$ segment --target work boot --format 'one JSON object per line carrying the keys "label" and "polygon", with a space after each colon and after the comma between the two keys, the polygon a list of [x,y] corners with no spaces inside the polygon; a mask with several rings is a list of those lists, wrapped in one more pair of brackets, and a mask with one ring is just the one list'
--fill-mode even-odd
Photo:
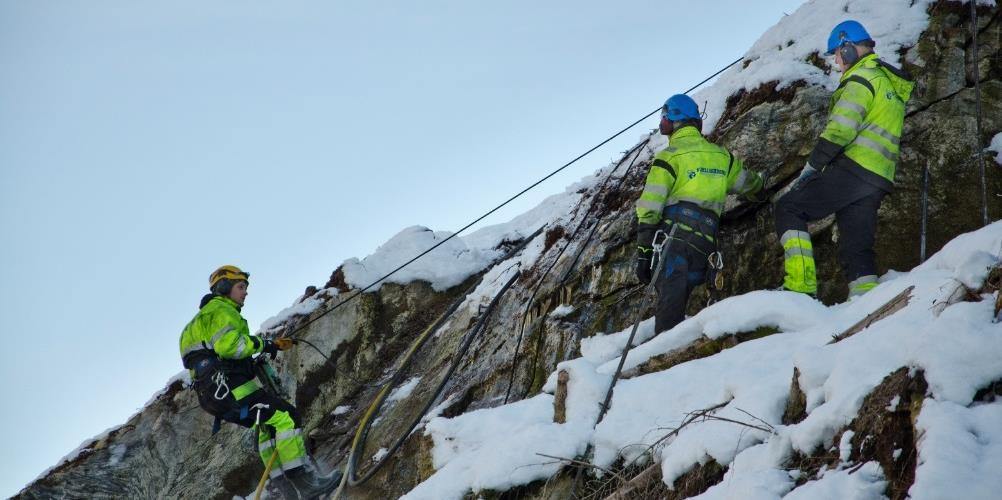
{"label": "work boot", "polygon": [[278,489],[287,500],[312,500],[333,492],[341,482],[342,474],[337,469],[325,475],[319,474],[314,466],[308,465],[295,468],[287,472],[276,481]]}

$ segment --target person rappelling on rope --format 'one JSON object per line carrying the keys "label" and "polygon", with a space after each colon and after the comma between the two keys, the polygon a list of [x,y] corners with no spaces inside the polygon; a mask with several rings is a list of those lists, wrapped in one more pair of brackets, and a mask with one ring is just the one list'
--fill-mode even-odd
{"label": "person rappelling on rope", "polygon": [[[715,256],[717,231],[728,193],[738,194],[754,202],[763,185],[762,176],[745,168],[740,160],[724,148],[710,142],[701,134],[702,120],[697,104],[683,93],[669,97],[662,110],[660,133],[669,137],[668,146],[656,154],[649,171],[644,189],[636,205],[638,221],[638,239],[637,275],[641,282],[648,283],[654,278],[657,295],[655,326],[657,332],[668,330],[683,320],[689,295],[696,286],[706,281],[708,265]],[[659,277],[652,276],[659,258],[664,259]]]}
{"label": "person rappelling on rope", "polygon": [[311,498],[334,491],[342,476],[336,471],[326,475],[319,474],[315,465],[306,452],[301,422],[296,408],[276,394],[271,393],[255,374],[253,355],[267,354],[274,358],[277,352],[289,349],[293,343],[291,339],[283,338],[268,340],[250,334],[247,323],[240,313],[248,294],[249,274],[234,266],[227,265],[219,268],[209,276],[210,292],[202,298],[199,311],[185,327],[180,337],[180,350],[184,366],[190,370],[201,408],[216,417],[213,433],[217,431],[221,420],[258,430],[258,451],[267,468],[272,463],[270,476],[278,490],[288,499]]}
{"label": "person rappelling on rope", "polygon": [[835,26],[828,39],[826,55],[834,55],[836,65],[842,73],[840,83],[831,98],[828,121],[794,188],[777,202],[775,213],[776,231],[784,250],[785,272],[783,289],[815,295],[817,291],[816,271],[812,244],[807,223],[835,214],[839,232],[839,256],[843,270],[849,282],[850,296],[860,295],[877,286],[874,244],[877,222],[877,212],[883,197],[892,191],[896,163],[899,158],[905,107],[915,83],[906,72],[881,61],[873,51],[875,42],[859,22],[848,20]]}

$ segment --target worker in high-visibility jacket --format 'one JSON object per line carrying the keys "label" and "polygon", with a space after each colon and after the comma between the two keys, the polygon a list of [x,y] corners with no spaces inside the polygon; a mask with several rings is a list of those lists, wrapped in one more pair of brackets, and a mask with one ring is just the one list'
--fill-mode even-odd
{"label": "worker in high-visibility jacket", "polygon": [[655,317],[655,330],[661,332],[670,329],[683,319],[688,298],[694,287],[706,281],[709,261],[715,252],[719,221],[728,194],[738,194],[754,201],[763,186],[761,175],[744,168],[741,160],[722,147],[715,145],[703,137],[701,116],[695,101],[682,94],[669,97],[662,110],[660,132],[669,137],[668,146],[656,154],[649,171],[644,189],[636,205],[638,221],[638,242],[637,275],[641,282],[649,283],[655,267],[654,237],[661,231],[658,243],[664,242],[662,271],[655,282],[658,298]]}
{"label": "worker in high-visibility jacket", "polygon": [[306,453],[300,418],[295,407],[280,397],[267,391],[255,375],[252,355],[263,353],[273,356],[279,351],[291,348],[291,339],[266,340],[250,334],[247,323],[240,313],[246,299],[249,274],[234,266],[226,265],[209,275],[210,293],[203,297],[199,311],[183,330],[180,339],[180,350],[184,366],[190,370],[201,408],[217,418],[216,430],[221,419],[246,427],[258,427],[258,452],[266,465],[277,452],[271,475],[278,490],[287,498],[310,498],[332,491],[340,481],[340,472],[321,475]]}
{"label": "worker in high-visibility jacket", "polygon": [[839,231],[839,258],[848,282],[850,297],[862,294],[877,286],[877,272],[874,247],[878,209],[883,197],[892,190],[896,165],[899,159],[905,107],[914,85],[910,75],[882,61],[873,53],[874,41],[860,23],[850,20],[836,25],[829,37],[826,54],[834,55],[836,65],[843,73],[838,87],[831,98],[828,121],[794,188],[778,201],[775,212],[776,230],[784,250],[785,274],[783,289],[815,295],[817,290],[816,269],[807,223],[835,213]]}

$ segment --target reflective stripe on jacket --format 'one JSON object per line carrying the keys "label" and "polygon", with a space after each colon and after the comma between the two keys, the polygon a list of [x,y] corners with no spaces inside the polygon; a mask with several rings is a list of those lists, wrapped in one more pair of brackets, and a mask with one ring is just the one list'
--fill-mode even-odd
{"label": "reflective stripe on jacket", "polygon": [[207,303],[183,329],[180,339],[180,350],[182,358],[191,353],[202,350],[210,350],[223,359],[244,359],[262,351],[263,341],[259,338],[250,334],[246,320],[241,316],[238,304],[228,297],[216,296]]}
{"label": "reflective stripe on jacket", "polygon": [[657,224],[662,222],[664,207],[681,202],[690,202],[719,216],[723,211],[727,194],[749,195],[762,188],[762,180],[758,173],[745,169],[740,159],[734,156],[725,149],[706,140],[694,126],[684,126],[669,137],[669,146],[655,155],[642,193],[636,204],[637,217],[641,224]]}
{"label": "reflective stripe on jacket", "polygon": [[910,76],[902,71],[879,60],[875,54],[868,54],[845,72],[841,78],[839,86],[831,98],[828,121],[809,160],[812,166],[821,169],[832,163],[848,166],[854,174],[887,191],[893,186],[896,164],[900,154],[900,144],[906,105],[914,85]]}

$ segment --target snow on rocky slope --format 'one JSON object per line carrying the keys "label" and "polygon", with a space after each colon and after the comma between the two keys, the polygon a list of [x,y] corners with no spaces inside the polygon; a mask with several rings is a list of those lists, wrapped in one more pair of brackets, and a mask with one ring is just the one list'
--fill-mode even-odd
{"label": "snow on rocky slope", "polygon": [[[704,498],[914,498],[996,498],[1002,454],[1002,405],[990,396],[1002,393],[1002,326],[991,322],[994,291],[983,286],[988,268],[1000,262],[1001,223],[956,238],[981,220],[969,204],[972,177],[962,168],[970,154],[965,142],[972,133],[970,82],[964,82],[966,5],[954,1],[809,1],[762,36],[740,63],[695,96],[707,110],[706,128],[754,169],[768,173],[774,188],[798,171],[822,123],[823,108],[838,76],[815,57],[832,25],[848,16],[864,21],[877,40],[877,50],[886,60],[923,68],[903,139],[898,191],[883,203],[877,249],[881,264],[908,270],[917,261],[898,247],[917,246],[917,164],[936,157],[932,177],[951,181],[930,193],[930,248],[952,241],[928,261],[906,273],[887,272],[876,290],[854,301],[828,306],[801,295],[756,290],[776,282],[781,260],[766,207],[744,219],[725,221],[719,242],[728,259],[730,298],[699,312],[670,331],[655,336],[651,319],[642,323],[605,420],[594,428],[598,410],[639,306],[628,300],[609,301],[632,285],[632,203],[644,181],[640,168],[665,141],[656,136],[637,155],[638,168],[628,174],[619,164],[603,168],[516,219],[456,238],[384,282],[389,284],[316,322],[301,334],[336,359],[333,364],[308,350],[289,353],[277,363],[323,459],[334,465],[346,455],[343,436],[349,435],[411,334],[420,329],[477,274],[484,277],[455,317],[440,330],[442,359],[514,268],[526,275],[503,300],[444,401],[434,410],[454,417],[431,419],[368,487],[350,492],[353,498],[460,498],[472,491],[502,491],[525,484],[525,498],[549,498],[540,483],[569,476],[564,458],[580,457],[591,446],[594,453],[585,459],[626,479],[642,470],[656,470],[655,481],[677,490],[699,470],[716,474],[693,493]],[[174,381],[127,423],[94,440],[19,494],[22,498],[231,497],[246,494],[256,485],[260,464],[254,453],[239,454],[241,431],[230,426],[209,438],[209,422],[181,381]],[[278,332],[331,305],[345,289],[362,287],[450,234],[411,226],[363,259],[349,259],[340,267],[342,283],[295,303],[262,325],[262,333]],[[548,286],[539,270],[556,261],[554,277],[574,267],[554,254],[563,246],[583,250],[573,299],[526,328],[537,342],[515,349],[515,335],[536,279]],[[442,370],[431,364],[407,377],[409,395],[381,414],[384,424],[405,419]],[[905,307],[837,343],[828,342],[896,297],[908,297]],[[998,108],[998,59],[983,51],[985,109]],[[813,229],[821,273],[836,274],[831,230]],[[552,232],[576,227],[594,203],[603,217],[592,240]],[[544,225],[547,229],[507,261],[490,265],[506,253],[506,243],[523,240]],[[510,369],[526,399],[501,406]],[[982,18],[983,31],[998,33],[999,15],[994,2],[977,2],[992,9]],[[1001,115],[985,113],[985,132],[1002,132]],[[598,185],[613,170],[621,192],[599,191]],[[828,277],[825,301],[830,304],[838,278]],[[567,373],[566,397],[557,380],[560,372]],[[996,48],[999,40],[985,35],[981,43]],[[566,419],[554,423],[556,405]]]}
{"label": "snow on rocky slope", "polygon": [[[958,285],[978,290],[992,268],[1002,263],[1002,221],[981,230],[960,236],[912,272],[889,274],[874,291],[843,304],[826,307],[805,296],[788,292],[754,292],[721,301],[634,349],[627,358],[626,371],[654,357],[684,347],[703,336],[713,339],[770,326],[781,333],[739,344],[716,355],[618,382],[608,415],[593,432],[592,427],[629,330],[583,339],[585,356],[557,365],[569,373],[566,423],[554,424],[555,371],[542,394],[513,404],[430,421],[425,432],[433,438],[436,473],[404,498],[416,499],[462,498],[467,491],[502,490],[552,476],[561,465],[549,457],[575,457],[594,444],[594,464],[605,469],[617,462],[657,462],[667,485],[694,466],[711,460],[729,468],[724,481],[705,492],[701,498],[780,498],[793,490],[795,498],[882,498],[886,482],[876,461],[849,475],[848,451],[841,462],[794,490],[800,472],[786,466],[793,454],[846,445],[833,440],[857,415],[866,396],[886,377],[903,366],[912,372],[922,371],[929,388],[918,420],[918,468],[911,498],[989,498],[1002,489],[1002,443],[1002,402],[973,403],[976,392],[1002,376],[1002,324],[993,323],[995,299],[989,295],[976,302],[951,302]],[[906,307],[840,342],[830,343],[834,335],[843,332],[910,287],[910,298]],[[806,418],[797,424],[782,424],[794,368],[799,371],[798,385],[806,395]],[[664,439],[693,412],[721,405],[709,418],[690,423],[669,439]]]}

